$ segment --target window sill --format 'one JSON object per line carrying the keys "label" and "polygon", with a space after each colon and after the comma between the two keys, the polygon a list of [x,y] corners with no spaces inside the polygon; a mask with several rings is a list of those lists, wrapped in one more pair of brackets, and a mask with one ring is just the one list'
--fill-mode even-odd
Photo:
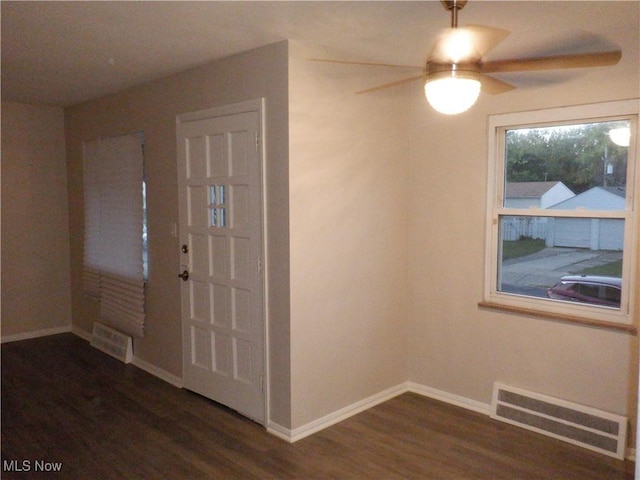
{"label": "window sill", "polygon": [[606,321],[595,320],[564,314],[558,314],[520,307],[505,305],[486,301],[482,301],[478,303],[478,308],[495,310],[528,316],[570,323],[603,329],[616,331],[633,335],[637,335],[637,325],[623,324]]}

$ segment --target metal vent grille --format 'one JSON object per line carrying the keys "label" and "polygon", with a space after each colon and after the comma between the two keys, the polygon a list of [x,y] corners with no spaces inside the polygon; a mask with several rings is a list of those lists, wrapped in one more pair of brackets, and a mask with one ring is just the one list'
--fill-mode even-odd
{"label": "metal vent grille", "polygon": [[133,354],[132,337],[94,321],[92,338],[90,344],[94,347],[112,356],[125,363],[130,363],[133,358]]}
{"label": "metal vent grille", "polygon": [[602,453],[618,458],[623,459],[625,454],[627,422],[628,418],[536,393],[501,384],[494,383],[491,417],[515,425]]}

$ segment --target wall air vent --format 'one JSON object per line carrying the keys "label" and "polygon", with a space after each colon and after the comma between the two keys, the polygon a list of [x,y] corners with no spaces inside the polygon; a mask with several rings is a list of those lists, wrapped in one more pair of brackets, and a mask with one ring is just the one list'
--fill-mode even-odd
{"label": "wall air vent", "polygon": [[90,344],[94,347],[104,352],[125,363],[130,363],[133,358],[133,354],[132,337],[100,323],[94,321],[92,338]]}
{"label": "wall air vent", "polygon": [[562,440],[592,450],[621,459],[625,456],[627,424],[627,418],[555,398],[502,384],[495,382],[490,417]]}

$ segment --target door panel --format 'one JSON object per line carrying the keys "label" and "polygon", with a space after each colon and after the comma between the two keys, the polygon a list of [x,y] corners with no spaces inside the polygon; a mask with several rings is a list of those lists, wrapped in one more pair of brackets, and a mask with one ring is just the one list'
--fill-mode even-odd
{"label": "door panel", "polygon": [[262,263],[262,231],[261,156],[258,144],[260,129],[260,114],[258,110],[219,115],[213,110],[211,116],[198,115],[192,120],[188,114],[178,118],[178,147],[181,245],[187,245],[181,257],[181,270],[189,271],[189,277],[182,282],[183,370],[185,387],[228,406],[249,417],[261,422],[265,421],[265,395],[263,390],[264,362],[264,321]]}

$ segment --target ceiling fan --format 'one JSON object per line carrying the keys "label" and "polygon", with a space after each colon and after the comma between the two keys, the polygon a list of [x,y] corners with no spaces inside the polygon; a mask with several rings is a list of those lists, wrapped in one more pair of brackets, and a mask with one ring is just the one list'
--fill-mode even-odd
{"label": "ceiling fan", "polygon": [[621,58],[621,50],[488,61],[483,61],[483,57],[510,34],[507,30],[481,25],[470,25],[458,28],[458,12],[466,5],[468,0],[441,0],[443,7],[451,13],[451,27],[442,32],[437,38],[427,58],[425,67],[323,59],[310,59],[316,61],[373,66],[417,69],[421,70],[421,74],[357,92],[366,93],[419,80],[424,80],[427,100],[439,112],[447,114],[456,114],[465,111],[474,104],[481,90],[489,94],[499,94],[514,89],[513,85],[489,75],[495,73],[549,70],[605,66],[615,65]]}

